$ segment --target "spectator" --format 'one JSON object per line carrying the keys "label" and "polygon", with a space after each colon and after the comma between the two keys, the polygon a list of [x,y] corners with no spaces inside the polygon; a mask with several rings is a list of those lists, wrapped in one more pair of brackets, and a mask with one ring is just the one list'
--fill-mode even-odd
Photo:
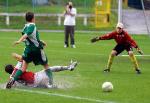
{"label": "spectator", "polygon": [[73,6],[72,2],[68,2],[66,6],[66,8],[64,14],[65,18],[64,22],[65,30],[65,41],[64,39],[65,45],[64,46],[65,48],[69,47],[69,42],[68,44],[69,38],[70,35],[70,43],[72,48],[76,48],[75,44],[74,35],[74,29],[76,24],[75,17],[77,13],[77,12],[76,8],[73,8]]}

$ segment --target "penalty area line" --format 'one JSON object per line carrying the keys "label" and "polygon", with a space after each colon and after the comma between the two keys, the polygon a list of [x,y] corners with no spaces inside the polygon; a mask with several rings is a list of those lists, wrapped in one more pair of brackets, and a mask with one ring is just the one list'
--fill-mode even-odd
{"label": "penalty area line", "polygon": [[93,99],[84,97],[76,96],[67,95],[55,93],[51,93],[39,91],[31,90],[19,89],[15,89],[15,90],[24,92],[33,93],[45,95],[50,96],[54,96],[67,98],[79,100],[90,101],[90,102],[103,103],[117,103],[115,102],[109,101],[105,101],[98,99]]}
{"label": "penalty area line", "polygon": [[[136,55],[134,56],[141,57],[150,57],[150,55]],[[124,57],[130,56],[128,55],[118,55]]]}

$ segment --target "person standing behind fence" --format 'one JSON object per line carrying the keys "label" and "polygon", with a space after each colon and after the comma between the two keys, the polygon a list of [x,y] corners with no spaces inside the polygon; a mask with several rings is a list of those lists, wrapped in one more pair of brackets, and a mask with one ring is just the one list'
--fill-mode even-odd
{"label": "person standing behind fence", "polygon": [[65,33],[65,38],[64,42],[65,42],[64,48],[70,47],[69,46],[69,42],[68,44],[69,40],[69,35],[70,37],[70,43],[72,48],[76,48],[75,44],[74,35],[74,30],[76,23],[75,17],[77,13],[77,12],[76,8],[73,8],[73,6],[72,2],[68,2],[66,6],[65,12],[64,13],[65,19],[64,19]]}

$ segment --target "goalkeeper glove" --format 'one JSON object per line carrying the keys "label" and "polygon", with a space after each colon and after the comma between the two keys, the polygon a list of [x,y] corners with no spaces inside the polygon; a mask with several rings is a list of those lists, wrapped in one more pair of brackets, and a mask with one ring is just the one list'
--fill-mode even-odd
{"label": "goalkeeper glove", "polygon": [[138,48],[137,47],[137,52],[142,55],[144,54],[143,51]]}
{"label": "goalkeeper glove", "polygon": [[99,41],[99,37],[94,37],[96,38],[92,38],[91,41],[93,43],[97,41]]}

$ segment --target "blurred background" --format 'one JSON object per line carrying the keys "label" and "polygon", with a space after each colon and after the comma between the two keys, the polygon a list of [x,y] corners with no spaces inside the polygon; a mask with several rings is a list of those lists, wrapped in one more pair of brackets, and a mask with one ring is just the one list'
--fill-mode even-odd
{"label": "blurred background", "polygon": [[25,12],[30,11],[34,12],[36,15],[36,22],[38,29],[43,30],[63,30],[64,27],[63,24],[64,19],[63,14],[65,7],[65,6],[68,1],[72,1],[74,6],[77,10],[77,15],[78,13],[76,20],[77,23],[76,30],[99,30],[103,31],[112,30],[115,26],[118,21],[118,17],[120,16],[121,18],[121,22],[123,22],[128,30],[134,33],[138,33],[140,30],[140,33],[148,33],[148,30],[150,26],[149,24],[150,16],[150,0],[121,0],[122,1],[121,6],[121,14],[118,14],[120,9],[118,4],[120,0],[4,0],[0,0],[0,29],[20,29],[25,23],[24,16]]}

